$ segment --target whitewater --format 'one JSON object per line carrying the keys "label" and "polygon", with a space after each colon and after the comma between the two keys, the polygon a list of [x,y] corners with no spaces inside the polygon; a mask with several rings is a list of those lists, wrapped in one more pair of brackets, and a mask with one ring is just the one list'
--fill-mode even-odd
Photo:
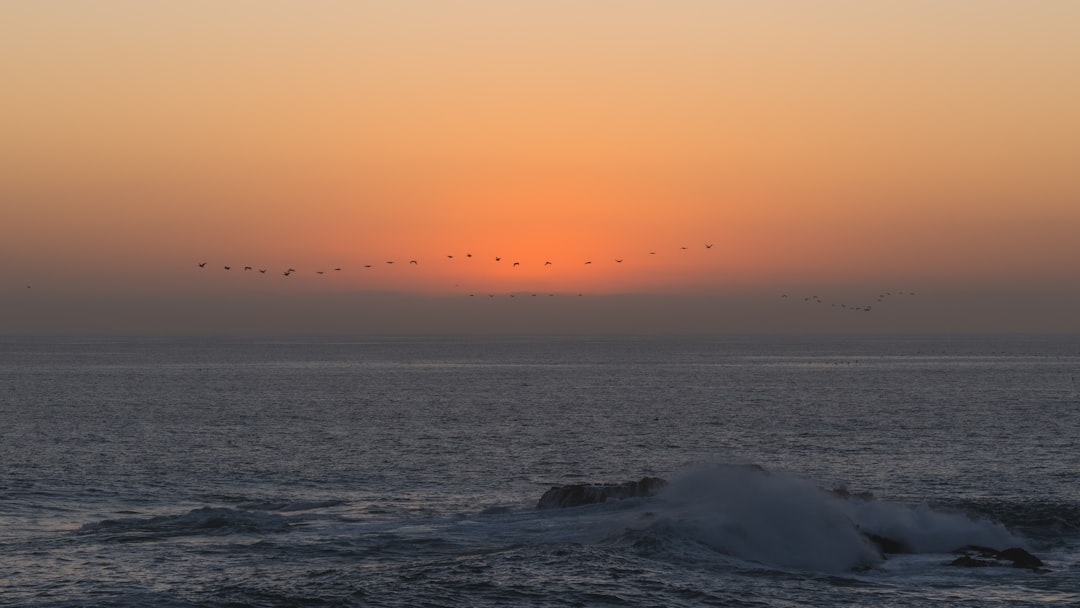
{"label": "whitewater", "polygon": [[[701,337],[56,338],[0,338],[0,606],[837,606],[1075,606],[1080,598],[1080,336],[719,336]],[[576,506],[538,509],[540,496],[555,486],[628,482],[648,476],[665,480],[653,493]],[[1022,549],[1042,561],[1036,569],[987,558],[975,548]],[[873,538],[887,538],[897,546],[885,552]]]}

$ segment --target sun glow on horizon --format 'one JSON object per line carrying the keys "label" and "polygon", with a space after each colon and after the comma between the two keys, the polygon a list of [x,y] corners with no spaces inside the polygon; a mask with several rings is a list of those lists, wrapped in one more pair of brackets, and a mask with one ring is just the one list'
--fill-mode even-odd
{"label": "sun glow on horizon", "polygon": [[994,286],[1001,292],[1056,294],[1032,298],[1032,308],[1080,281],[1080,183],[1074,169],[1080,150],[1080,80],[1062,76],[1080,72],[1080,3],[953,2],[885,5],[832,1],[782,6],[688,0],[663,5],[520,1],[341,3],[318,7],[241,0],[222,5],[182,2],[36,3],[17,0],[0,5],[0,74],[5,75],[5,111],[0,117],[1,293],[27,302],[46,294],[75,306],[85,298],[205,297],[208,303],[270,293],[283,298],[382,292],[465,296],[469,293],[772,294],[814,284],[871,293],[895,285]]}

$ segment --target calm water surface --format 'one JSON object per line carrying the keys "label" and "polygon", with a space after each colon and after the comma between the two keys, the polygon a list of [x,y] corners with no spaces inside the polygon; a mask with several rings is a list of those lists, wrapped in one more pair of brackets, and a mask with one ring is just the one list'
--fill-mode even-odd
{"label": "calm water surface", "polygon": [[[647,605],[663,606],[920,605],[953,606],[1078,605],[1080,591],[1080,337],[437,338],[196,340],[16,338],[0,340],[0,606],[346,606]],[[537,510],[535,501],[552,485],[627,481],[650,474],[672,482],[658,496],[559,510]],[[1044,571],[950,567],[954,549],[970,544],[1025,547],[1045,561]],[[903,540],[912,552],[882,559],[866,544],[862,531]],[[840,498],[831,489],[873,493],[873,500]]]}

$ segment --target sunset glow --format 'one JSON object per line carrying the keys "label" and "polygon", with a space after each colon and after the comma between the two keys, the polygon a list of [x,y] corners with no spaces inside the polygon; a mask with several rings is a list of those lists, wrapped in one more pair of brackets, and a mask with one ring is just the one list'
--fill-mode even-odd
{"label": "sunset glow", "polygon": [[[215,294],[392,292],[425,297],[517,292],[596,295],[779,294],[806,286],[872,292],[885,288],[1034,294],[1076,303],[1080,289],[1080,186],[1075,163],[1080,151],[1079,5],[1065,2],[811,3],[641,2],[471,2],[327,3],[201,2],[5,3],[0,9],[0,70],[6,84],[0,125],[1,289],[13,308],[0,322],[0,333],[52,326],[36,298],[148,298],[203,294],[199,310],[212,310]],[[930,328],[913,317],[881,330]],[[1080,332],[1074,316],[1050,327]]]}

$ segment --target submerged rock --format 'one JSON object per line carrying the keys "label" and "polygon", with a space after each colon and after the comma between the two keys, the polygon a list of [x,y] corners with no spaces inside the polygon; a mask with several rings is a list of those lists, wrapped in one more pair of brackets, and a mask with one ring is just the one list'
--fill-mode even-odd
{"label": "submerged rock", "polygon": [[1033,570],[1040,570],[1043,565],[1043,561],[1024,549],[1017,547],[1008,548],[1000,551],[988,547],[974,546],[966,546],[957,551],[963,554],[947,565],[961,567],[1009,567]]}
{"label": "submerged rock", "polygon": [[998,553],[998,558],[1001,559],[1012,561],[1015,568],[1036,569],[1043,567],[1043,561],[1022,548],[1008,548]]}
{"label": "submerged rock", "polygon": [[962,567],[986,567],[996,565],[995,563],[989,560],[977,559],[968,555],[964,555],[947,564],[951,566]]}
{"label": "submerged rock", "polygon": [[661,488],[667,485],[667,481],[658,477],[645,477],[638,481],[631,481],[620,484],[575,484],[560,486],[554,486],[543,494],[537,504],[537,509],[560,508],[572,507],[590,504],[602,503],[608,500],[619,500],[629,498],[653,496]]}

